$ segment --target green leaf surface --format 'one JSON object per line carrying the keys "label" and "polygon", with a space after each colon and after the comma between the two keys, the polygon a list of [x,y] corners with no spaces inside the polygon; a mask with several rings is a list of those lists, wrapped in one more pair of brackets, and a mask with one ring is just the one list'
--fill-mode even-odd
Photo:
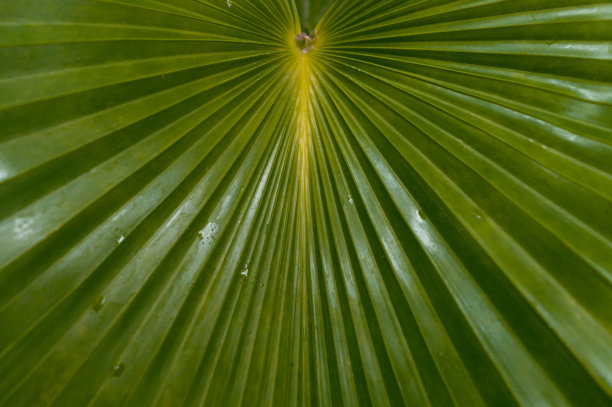
{"label": "green leaf surface", "polygon": [[0,406],[369,406],[611,406],[612,398],[612,2],[589,0],[25,0],[0,2]]}

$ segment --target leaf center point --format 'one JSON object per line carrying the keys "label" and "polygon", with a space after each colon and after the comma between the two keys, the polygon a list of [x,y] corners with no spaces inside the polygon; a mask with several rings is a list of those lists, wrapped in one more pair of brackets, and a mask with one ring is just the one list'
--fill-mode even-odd
{"label": "leaf center point", "polygon": [[299,34],[295,37],[295,46],[299,49],[301,53],[307,53],[314,49],[317,39],[317,33],[316,29],[310,34],[303,32]]}

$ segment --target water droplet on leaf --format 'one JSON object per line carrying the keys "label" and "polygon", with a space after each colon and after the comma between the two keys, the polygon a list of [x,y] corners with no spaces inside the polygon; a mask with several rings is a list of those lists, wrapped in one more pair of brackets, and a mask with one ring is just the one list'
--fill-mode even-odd
{"label": "water droplet on leaf", "polygon": [[116,364],[112,369],[112,376],[115,377],[120,377],[123,372],[125,368],[125,366],[123,362]]}
{"label": "water droplet on leaf", "polygon": [[425,216],[422,210],[417,210],[416,213],[419,219],[419,221],[423,221],[425,220]]}
{"label": "water droplet on leaf", "polygon": [[106,303],[106,299],[105,296],[99,295],[95,300],[93,304],[92,309],[96,312],[100,311],[100,310],[104,305]]}
{"label": "water droplet on leaf", "polygon": [[205,228],[198,232],[198,234],[203,243],[208,245],[212,245],[217,236],[218,228],[218,226],[216,222],[209,222],[206,226]]}

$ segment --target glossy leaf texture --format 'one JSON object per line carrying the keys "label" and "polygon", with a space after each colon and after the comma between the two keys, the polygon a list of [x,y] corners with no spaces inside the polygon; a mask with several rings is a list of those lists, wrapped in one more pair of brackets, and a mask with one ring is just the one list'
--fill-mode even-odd
{"label": "glossy leaf texture", "polygon": [[[8,406],[424,406],[611,406],[612,392],[612,2],[573,0],[300,0],[5,0],[0,3],[0,406]],[[295,38],[303,29],[313,36],[305,53],[296,46]]]}

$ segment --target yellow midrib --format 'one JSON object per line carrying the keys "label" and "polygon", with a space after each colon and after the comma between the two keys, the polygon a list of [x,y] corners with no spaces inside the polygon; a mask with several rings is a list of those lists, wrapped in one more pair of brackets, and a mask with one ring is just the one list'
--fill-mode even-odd
{"label": "yellow midrib", "polygon": [[[313,60],[311,52],[303,53],[294,46],[295,56],[297,60],[296,68],[298,74],[295,91],[297,96],[297,123],[296,123],[298,143],[298,152],[299,156],[298,163],[299,203],[299,222],[300,252],[304,254],[308,252],[306,246],[308,239],[307,232],[310,220],[310,216],[309,203],[308,199],[309,195],[309,160],[312,132],[312,99],[313,95],[312,90],[312,66]],[[307,256],[303,256],[300,260],[302,268],[307,267]]]}

